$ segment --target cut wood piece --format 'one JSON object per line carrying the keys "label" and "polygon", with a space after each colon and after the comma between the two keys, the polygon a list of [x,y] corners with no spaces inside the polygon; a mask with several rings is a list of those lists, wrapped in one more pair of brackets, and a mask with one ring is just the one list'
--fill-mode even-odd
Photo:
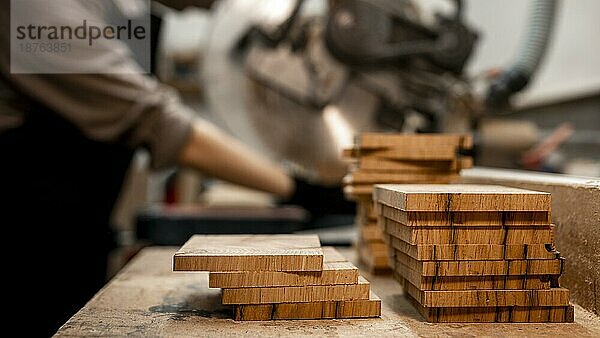
{"label": "cut wood piece", "polygon": [[547,193],[501,186],[462,184],[443,185],[427,184],[407,184],[403,185],[376,185],[374,195],[374,201],[406,211],[441,211],[445,212],[452,211],[544,211],[548,212],[550,208],[551,195]]}
{"label": "cut wood piece", "polygon": [[459,176],[455,173],[438,173],[434,174],[428,173],[377,173],[356,171],[346,175],[343,179],[343,184],[348,185],[353,185],[387,183],[402,183],[419,182],[442,183],[452,182],[457,180]]}
{"label": "cut wood piece", "polygon": [[600,178],[593,179],[568,175],[554,174],[521,170],[512,170],[485,168],[475,168],[460,179],[470,183],[497,184],[548,192],[552,194],[552,219],[557,224],[556,243],[558,249],[564,251],[566,268],[561,280],[565,285],[569,285],[574,301],[579,305],[587,310],[600,314],[600,253],[600,231],[597,230],[600,223]]}
{"label": "cut wood piece", "polygon": [[402,252],[395,250],[396,261],[417,272],[422,276],[510,276],[525,275],[529,276],[540,275],[560,275],[562,272],[563,259],[543,260],[519,260],[507,261],[505,260],[493,261],[484,260],[480,261],[418,261]]}
{"label": "cut wood piece", "polygon": [[346,149],[342,149],[342,158],[345,159],[351,159],[358,156],[356,156],[357,149],[355,148],[344,148]]}
{"label": "cut wood piece", "polygon": [[428,322],[441,323],[455,323],[459,322],[466,323],[472,323],[477,322],[482,323],[486,322],[509,323],[570,323],[574,322],[574,310],[572,305],[567,306],[553,307],[513,307],[483,308],[424,308],[420,311],[423,316]]}
{"label": "cut wood piece", "polygon": [[347,258],[337,251],[334,247],[328,246],[326,247],[322,247],[323,253],[323,262],[333,263],[336,262],[348,262]]}
{"label": "cut wood piece", "polygon": [[285,287],[243,288],[223,289],[222,294],[222,300],[223,304],[258,304],[281,303],[313,302],[324,301],[335,301],[365,299],[369,298],[370,285],[368,281],[361,276],[357,284],[317,286]]}
{"label": "cut wood piece", "polygon": [[398,160],[374,157],[361,157],[356,161],[356,165],[359,171],[365,172],[382,173],[403,173],[407,174],[411,173],[434,174],[442,174],[458,173],[460,170],[472,168],[473,162],[472,157],[462,156],[448,161],[443,161],[437,160],[433,161],[421,160]]}
{"label": "cut wood piece", "polygon": [[378,254],[380,253],[383,254],[387,254],[388,249],[386,244],[383,239],[377,240],[379,241],[363,242],[359,242],[359,246],[367,247],[368,248],[370,252]]}
{"label": "cut wood piece", "polygon": [[342,155],[344,158],[353,159],[368,157],[377,158],[382,158],[400,160],[426,160],[449,161],[455,159],[458,155],[458,147],[454,145],[442,145],[435,147],[428,146],[420,147],[406,147],[400,146],[375,149],[371,149],[359,148],[357,147],[343,150]]}
{"label": "cut wood piece", "polygon": [[323,252],[317,235],[193,235],[173,257],[173,271],[319,271],[323,270]]}
{"label": "cut wood piece", "polygon": [[363,202],[371,201],[373,190],[373,185],[355,185],[351,186],[344,186],[343,190],[344,194],[347,199],[356,201]]}
{"label": "cut wood piece", "polygon": [[272,287],[319,285],[357,284],[358,280],[359,271],[351,262],[332,262],[330,263],[323,263],[323,272],[292,272],[270,271],[250,271],[228,272],[211,272],[209,278],[209,287],[214,288],[237,288]]}
{"label": "cut wood piece", "polygon": [[376,225],[363,226],[359,228],[360,236],[360,240],[366,242],[371,242],[376,241],[381,242],[383,239],[383,233],[380,227],[379,227],[375,224]]}
{"label": "cut wood piece", "polygon": [[453,291],[421,291],[405,279],[404,288],[405,292],[412,297],[424,307],[447,307],[452,308],[475,307],[505,307],[509,306],[532,307],[559,306],[569,306],[569,290],[562,288],[552,288],[548,290],[475,290]]}
{"label": "cut wood piece", "polygon": [[420,304],[409,296],[406,296],[413,304],[425,319],[426,321],[434,323],[540,323],[570,323],[574,321],[574,309],[572,305],[552,307],[468,307],[464,308],[448,307],[425,307]]}
{"label": "cut wood piece", "polygon": [[550,215],[549,211],[514,211],[454,212],[433,212],[405,211],[382,204],[377,204],[376,211],[379,215],[403,224],[409,226],[548,226],[550,223]]}
{"label": "cut wood piece", "polygon": [[373,202],[371,201],[368,203],[361,203],[359,207],[360,207],[361,213],[367,218],[376,220],[377,216],[377,215],[374,208],[375,207]]}
{"label": "cut wood piece", "polygon": [[379,226],[377,222],[377,220],[376,220],[372,222],[369,222],[361,223],[355,222],[355,225],[360,228],[375,227],[376,227],[382,230]]}
{"label": "cut wood piece", "polygon": [[332,247],[323,247],[324,257],[323,272],[290,272],[268,271],[243,271],[221,272],[211,272],[209,276],[209,287],[214,288],[239,288],[293,286],[318,285],[357,284],[359,275],[358,268],[348,261]]}
{"label": "cut wood piece", "polygon": [[408,268],[406,265],[397,262],[395,271],[396,279],[400,278],[404,278],[420,290],[425,291],[473,290],[502,290],[506,289],[519,290],[539,290],[550,289],[552,276],[546,276],[542,275],[534,276],[451,276],[426,277],[422,276],[417,272]]}
{"label": "cut wood piece", "polygon": [[356,218],[355,219],[358,224],[375,223],[377,222],[377,217],[374,211],[373,203],[370,199],[369,201],[359,201],[357,204]]}
{"label": "cut wood piece", "polygon": [[411,134],[389,133],[362,133],[355,138],[355,145],[362,149],[394,148],[398,147],[407,148],[428,148],[445,147],[450,146],[462,149],[469,149],[473,146],[472,136],[464,134]]}
{"label": "cut wood piece", "polygon": [[418,245],[412,245],[397,238],[392,236],[388,236],[390,246],[407,255],[419,261],[442,261],[465,260],[516,260],[535,259],[539,260],[560,258],[560,253],[555,250],[550,246],[543,244],[517,244],[501,245],[479,244],[455,245],[438,245],[434,244]]}
{"label": "cut wood piece", "polygon": [[493,244],[497,245],[518,244],[552,244],[553,236],[551,226],[541,227],[480,227],[468,226],[440,227],[412,227],[404,225],[386,218],[387,219],[380,219],[380,223],[385,225],[385,233],[413,245],[433,244],[437,245],[446,244]]}
{"label": "cut wood piece", "polygon": [[390,262],[387,249],[383,250],[379,249],[377,251],[373,251],[371,247],[362,243],[358,243],[358,249],[359,257],[361,261],[366,267],[369,272],[373,274],[386,274],[391,271]]}
{"label": "cut wood piece", "polygon": [[338,319],[361,318],[369,318],[381,316],[381,301],[375,294],[371,293],[369,299],[354,300],[350,301],[326,302],[298,303],[264,304],[254,305],[234,305],[234,320],[242,321],[259,320],[282,320],[305,319]]}

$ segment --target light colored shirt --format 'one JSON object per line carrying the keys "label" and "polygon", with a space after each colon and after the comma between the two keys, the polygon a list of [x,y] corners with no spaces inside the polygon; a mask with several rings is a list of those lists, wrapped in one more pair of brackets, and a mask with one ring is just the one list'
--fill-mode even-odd
{"label": "light colored shirt", "polygon": [[[25,114],[36,114],[32,100],[50,109],[77,127],[86,137],[98,141],[123,144],[131,148],[145,147],[151,152],[153,167],[160,168],[175,164],[180,151],[191,133],[192,111],[182,104],[176,92],[151,76],[135,73],[139,66],[126,46],[117,40],[100,39],[95,42],[95,55],[71,55],[67,58],[53,60],[53,62],[92,62],[104,74],[69,74],[23,75],[10,73],[10,0],[0,1],[0,74],[6,83],[0,83],[0,133],[19,126],[24,122]],[[34,19],[37,24],[77,23],[70,21],[84,17],[102,21],[102,6],[89,6],[90,3],[107,3],[107,1],[88,1],[72,0],[72,5],[67,9],[45,0],[43,11],[32,11],[32,15],[43,13]]]}

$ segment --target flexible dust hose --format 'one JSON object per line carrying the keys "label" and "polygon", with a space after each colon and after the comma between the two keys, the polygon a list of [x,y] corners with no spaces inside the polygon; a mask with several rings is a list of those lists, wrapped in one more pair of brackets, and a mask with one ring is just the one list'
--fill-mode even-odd
{"label": "flexible dust hose", "polygon": [[520,91],[526,87],[537,70],[540,65],[550,40],[558,6],[558,0],[531,0],[530,5],[527,30],[526,34],[521,41],[518,51],[516,59],[513,65],[494,80],[489,88],[486,99],[488,107],[501,107],[507,105],[510,97],[515,93]]}

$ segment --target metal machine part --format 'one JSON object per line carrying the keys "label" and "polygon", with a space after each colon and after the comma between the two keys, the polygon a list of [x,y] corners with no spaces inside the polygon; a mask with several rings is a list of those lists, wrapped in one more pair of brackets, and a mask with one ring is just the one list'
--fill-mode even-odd
{"label": "metal machine part", "polygon": [[530,5],[527,31],[525,36],[522,40],[518,51],[516,59],[512,65],[497,78],[492,82],[488,90],[486,101],[487,105],[492,108],[501,108],[507,106],[512,95],[524,89],[539,67],[547,49],[550,40],[558,5],[558,0],[532,0]]}
{"label": "metal machine part", "polygon": [[[334,1],[334,6],[329,9],[325,0],[301,1],[265,0],[253,2],[230,0],[221,2],[216,9],[212,37],[206,60],[204,79],[207,85],[207,96],[212,109],[230,130],[249,143],[278,159],[286,162],[302,176],[315,179],[324,184],[338,184],[348,169],[341,158],[341,149],[353,143],[353,135],[360,132],[390,129],[410,132],[425,131],[440,131],[457,108],[469,112],[459,102],[468,102],[471,96],[469,84],[461,76],[462,69],[473,49],[476,34],[460,22],[461,2],[457,2],[457,14],[449,18],[439,16],[435,28],[419,24],[419,11],[411,1]],[[281,13],[274,21],[275,12]]]}
{"label": "metal machine part", "polygon": [[[429,27],[417,21],[418,11],[407,1],[381,0],[370,1],[360,0],[346,0],[331,8],[325,38],[330,51],[344,63],[372,68],[376,66],[388,64],[397,65],[408,62],[411,58],[422,57],[441,68],[436,72],[450,71],[456,74],[460,74],[473,49],[478,35],[462,23],[462,1],[456,0],[456,11],[453,17],[438,16],[435,27]],[[430,71],[436,71],[434,67],[430,67]]]}

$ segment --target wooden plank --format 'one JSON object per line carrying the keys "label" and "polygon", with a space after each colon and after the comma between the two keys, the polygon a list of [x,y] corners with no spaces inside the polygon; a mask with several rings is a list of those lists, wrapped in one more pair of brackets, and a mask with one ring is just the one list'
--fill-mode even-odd
{"label": "wooden plank", "polygon": [[467,307],[463,308],[443,307],[424,307],[411,297],[407,295],[407,297],[427,322],[436,323],[569,323],[574,322],[574,308],[572,305],[552,307],[519,307],[515,306],[507,307]]}
{"label": "wooden plank", "polygon": [[376,225],[363,226],[359,227],[360,240],[366,242],[372,242],[374,241],[379,242],[383,241],[384,236],[382,231],[380,227],[375,224]]}
{"label": "wooden plank", "polygon": [[373,201],[358,201],[356,204],[356,214],[355,221],[359,224],[371,222],[376,222],[376,215],[374,211]]}
{"label": "wooden plank", "polygon": [[376,185],[374,195],[374,201],[406,211],[518,211],[550,211],[551,194],[535,191],[499,186],[463,184],[442,185],[426,184],[407,184],[403,185]]}
{"label": "wooden plank", "polygon": [[371,149],[399,147],[410,148],[430,148],[451,146],[463,149],[469,149],[473,146],[472,136],[465,134],[410,134],[388,133],[362,133],[355,138],[355,145],[360,148]]}
{"label": "wooden plank", "polygon": [[538,275],[559,275],[562,273],[563,259],[543,260],[515,260],[509,261],[503,260],[491,261],[487,260],[473,261],[418,261],[411,257],[399,251],[395,251],[395,257],[397,261],[416,271],[422,276],[434,277],[435,276],[510,276],[525,275],[529,276]]}
{"label": "wooden plank", "polygon": [[369,250],[369,252],[387,254],[388,249],[386,244],[382,237],[382,239],[378,241],[364,242],[358,242],[359,246],[367,247]]}
{"label": "wooden plank", "polygon": [[389,236],[389,245],[401,252],[419,261],[442,261],[465,260],[514,260],[535,259],[539,260],[560,258],[560,253],[545,244],[517,244],[501,245],[479,244],[457,245],[438,245],[434,244],[420,245],[412,245],[395,237]]}
{"label": "wooden plank", "polygon": [[372,193],[374,188],[373,185],[349,185],[343,187],[343,191],[346,198],[351,200],[364,201],[371,201]]}
{"label": "wooden plank", "polygon": [[323,247],[323,272],[291,272],[269,271],[243,271],[221,272],[211,272],[209,275],[209,287],[214,288],[238,288],[261,287],[297,286],[318,285],[357,284],[359,275],[358,268],[348,261],[332,247]]}
{"label": "wooden plank", "polygon": [[476,212],[446,212],[442,211],[432,212],[405,211],[382,204],[378,203],[375,209],[377,214],[408,226],[509,226],[546,226],[550,224],[550,211],[498,211]]}
{"label": "wooden plank", "polygon": [[307,302],[352,300],[369,298],[370,285],[368,281],[361,276],[357,284],[343,285],[329,285],[325,286],[319,285],[314,286],[288,287],[243,288],[223,289],[222,294],[222,304],[258,304],[281,303]]}
{"label": "wooden plank", "polygon": [[342,183],[346,185],[376,184],[381,183],[402,183],[419,182],[442,183],[446,183],[458,180],[458,174],[449,172],[443,173],[377,173],[358,171],[356,171],[349,174],[344,177]]}
{"label": "wooden plank", "polygon": [[381,158],[399,160],[426,160],[449,161],[455,159],[458,155],[458,149],[456,146],[448,145],[442,145],[437,147],[426,146],[422,147],[405,147],[401,146],[373,149],[355,147],[343,150],[342,155],[345,158],[354,159],[364,157]]}
{"label": "wooden plank", "polygon": [[551,226],[541,227],[481,227],[465,226],[443,227],[410,227],[385,218],[387,219],[379,219],[380,225],[384,224],[386,234],[397,238],[412,245],[434,244],[435,245],[448,244],[452,245],[457,244],[493,244],[497,245],[518,244],[552,244],[553,235]]}
{"label": "wooden plank", "polygon": [[361,157],[355,162],[360,171],[378,173],[417,173],[442,174],[457,173],[464,169],[468,169],[473,167],[473,161],[471,157],[461,156],[449,161],[404,160],[398,160],[374,157]]}
{"label": "wooden plank", "polygon": [[366,221],[362,221],[355,219],[354,225],[358,228],[371,227],[376,227],[380,228],[377,222],[377,220],[371,221],[372,220]]}
{"label": "wooden plank", "polygon": [[356,148],[344,148],[346,149],[342,149],[342,158],[347,159],[351,159],[354,157],[356,157]]}
{"label": "wooden plank", "polygon": [[323,271],[323,252],[317,235],[195,235],[187,241],[173,257],[173,271],[298,271]]}
{"label": "wooden plank", "polygon": [[358,268],[349,262],[333,262],[331,263],[324,263],[322,272],[298,272],[260,271],[220,272],[211,272],[209,279],[211,288],[239,288],[262,287],[300,286],[309,285],[327,285],[350,284],[356,284],[358,279]]}
{"label": "wooden plank", "polygon": [[368,203],[361,203],[358,205],[360,212],[361,215],[365,218],[376,221],[377,215],[375,211],[375,207],[374,203],[371,201]]}
{"label": "wooden plank", "polygon": [[600,223],[600,178],[583,177],[518,170],[497,169],[480,167],[465,171],[461,179],[465,183],[488,184],[495,184],[547,192],[552,194],[552,222],[557,225],[556,235],[556,244],[566,259],[565,273],[561,276],[561,283],[570,289],[572,298],[575,302],[596,315],[600,315],[600,250],[600,231],[597,230]]}
{"label": "wooden plank", "polygon": [[409,282],[405,280],[404,287],[405,292],[412,297],[424,307],[444,307],[453,308],[476,307],[496,307],[517,306],[524,307],[569,306],[569,290],[562,288],[552,288],[548,290],[466,290],[444,291],[421,291]]}
{"label": "wooden plank", "polygon": [[387,249],[374,251],[371,246],[360,243],[358,245],[359,259],[365,264],[367,269],[370,273],[377,274],[388,274],[391,270],[390,265],[390,261],[388,256]]}
{"label": "wooden plank", "polygon": [[375,294],[371,293],[369,299],[354,300],[350,301],[326,302],[297,303],[262,304],[254,305],[234,305],[234,320],[243,321],[251,321],[309,319],[342,319],[379,317],[381,314],[381,301]]}
{"label": "wooden plank", "polygon": [[551,278],[557,278],[548,275],[526,276],[448,276],[428,277],[422,276],[416,271],[412,270],[402,263],[397,262],[395,272],[398,277],[404,278],[420,290],[425,291],[475,290],[504,290],[508,289],[519,290],[537,290],[550,289],[551,285]]}

